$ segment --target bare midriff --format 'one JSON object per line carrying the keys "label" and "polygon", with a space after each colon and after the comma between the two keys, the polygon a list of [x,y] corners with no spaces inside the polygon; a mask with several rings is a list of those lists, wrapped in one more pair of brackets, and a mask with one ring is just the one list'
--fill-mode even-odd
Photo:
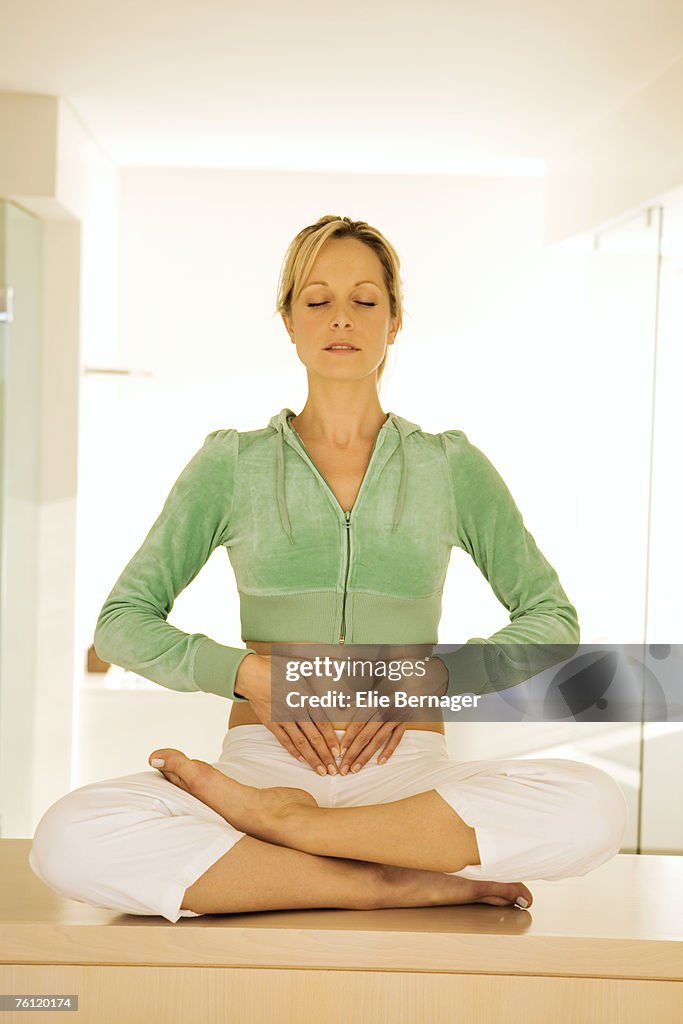
{"label": "bare midriff", "polygon": [[[228,728],[249,724],[263,724],[256,714],[248,701],[237,701],[233,703],[229,719]],[[445,735],[445,731],[443,721],[429,721],[425,722],[407,722],[405,728],[437,732]],[[246,641],[245,646],[261,655],[269,655],[271,651],[271,642],[253,641]],[[345,730],[349,723],[345,721],[335,721],[331,723],[335,730]]]}

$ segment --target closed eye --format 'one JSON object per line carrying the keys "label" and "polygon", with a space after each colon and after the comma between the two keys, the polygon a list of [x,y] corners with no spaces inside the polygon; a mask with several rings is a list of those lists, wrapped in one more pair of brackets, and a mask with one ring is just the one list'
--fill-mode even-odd
{"label": "closed eye", "polygon": [[[369,307],[374,307],[377,303],[369,302],[362,302],[359,300],[357,300],[357,304]],[[307,304],[309,307],[316,308],[326,304],[326,302],[320,302],[318,303],[309,303]]]}

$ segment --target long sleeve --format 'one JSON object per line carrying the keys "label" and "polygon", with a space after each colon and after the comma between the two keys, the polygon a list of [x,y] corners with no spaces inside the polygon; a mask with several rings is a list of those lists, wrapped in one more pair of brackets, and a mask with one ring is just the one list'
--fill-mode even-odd
{"label": "long sleeve", "polygon": [[247,699],[234,693],[235,679],[240,664],[252,651],[246,648],[227,647],[200,633],[189,634],[166,622],[177,596],[196,576],[216,547],[228,540],[239,439],[236,429],[224,429],[210,433],[173,485],[159,516],[152,526],[142,545],[124,568],[100,611],[94,635],[94,646],[99,657],[176,691],[205,691],[239,701]]}
{"label": "long sleeve", "polygon": [[508,488],[488,458],[460,430],[449,430],[441,434],[453,486],[454,504],[454,528],[457,545],[470,555],[510,615],[510,623],[487,638],[471,638],[457,650],[436,655],[446,665],[449,674],[448,695],[466,692],[483,693],[501,690],[530,678],[544,669],[571,657],[579,644],[580,631],[576,609],[569,601],[556,572],[543,555],[528,530]]}

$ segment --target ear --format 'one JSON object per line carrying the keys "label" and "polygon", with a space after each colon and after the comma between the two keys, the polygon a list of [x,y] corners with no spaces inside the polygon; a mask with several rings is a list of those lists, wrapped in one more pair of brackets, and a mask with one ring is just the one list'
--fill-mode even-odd
{"label": "ear", "polygon": [[293,344],[295,340],[293,334],[293,325],[290,317],[286,316],[284,313],[280,313],[281,317],[283,321],[285,328],[290,337]]}
{"label": "ear", "polygon": [[392,321],[390,330],[387,338],[388,344],[393,344],[395,340],[396,335],[398,331],[398,317],[395,317]]}

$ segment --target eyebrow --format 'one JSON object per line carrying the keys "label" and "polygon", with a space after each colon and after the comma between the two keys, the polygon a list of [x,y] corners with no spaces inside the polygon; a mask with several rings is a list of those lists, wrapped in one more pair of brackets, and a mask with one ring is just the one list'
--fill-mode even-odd
{"label": "eyebrow", "polygon": [[[328,283],[324,281],[315,281],[308,284],[304,286],[306,288],[316,284],[320,284],[328,287]],[[353,287],[356,287],[361,284],[366,283],[370,283],[374,285],[379,288],[375,281],[369,280],[365,281],[360,281],[355,283]]]}

